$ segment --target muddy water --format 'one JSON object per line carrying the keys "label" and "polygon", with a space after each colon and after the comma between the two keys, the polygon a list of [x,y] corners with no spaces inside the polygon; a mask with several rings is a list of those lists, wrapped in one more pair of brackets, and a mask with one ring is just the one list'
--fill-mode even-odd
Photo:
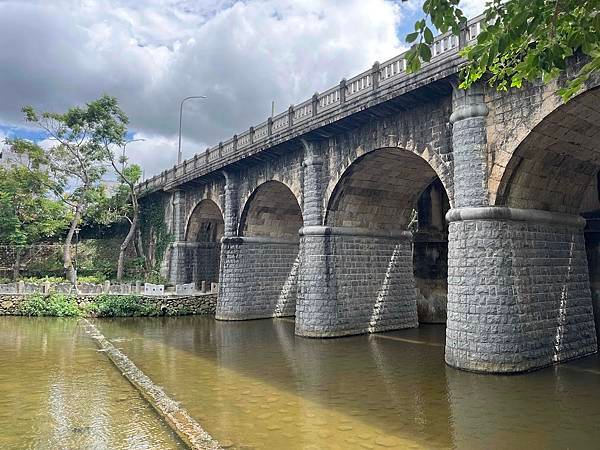
{"label": "muddy water", "polygon": [[137,392],[112,365],[103,353],[98,352],[94,343],[74,319],[0,317],[0,449],[168,449],[183,448],[178,440],[154,413]]}
{"label": "muddy water", "polygon": [[216,438],[235,448],[285,449],[479,448],[484,449],[587,448],[596,446],[600,439],[600,361],[597,356],[521,376],[487,376],[461,372],[446,367],[443,362],[443,326],[433,326],[376,335],[326,340],[314,340],[294,337],[293,322],[286,319],[226,323],[200,317],[155,319],[121,319],[97,322],[103,332],[158,384],[183,405]]}

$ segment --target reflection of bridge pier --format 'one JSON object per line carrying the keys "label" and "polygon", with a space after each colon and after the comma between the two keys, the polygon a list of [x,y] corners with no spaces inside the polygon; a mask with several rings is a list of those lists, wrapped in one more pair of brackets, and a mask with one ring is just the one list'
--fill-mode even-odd
{"label": "reflection of bridge pier", "polygon": [[[447,363],[463,369],[490,372],[524,372],[597,351],[581,212],[599,210],[597,174],[600,169],[599,78],[593,79],[566,105],[553,96],[555,86],[529,85],[520,90],[497,92],[482,83],[465,91],[457,87],[456,75],[460,67],[459,49],[479,34],[482,17],[469,21],[461,39],[440,35],[432,45],[435,58],[417,74],[407,74],[402,54],[304,101],[142,184],[142,204],[171,194],[165,216],[176,241],[168,252],[171,282],[181,281],[182,242],[193,223],[207,223],[210,214],[187,226],[185,219],[202,202],[211,199],[223,213],[224,227],[220,266],[220,295],[216,317],[227,321],[296,314],[296,334],[315,337],[334,336],[416,327],[418,310],[423,321],[443,321],[447,292]],[[439,219],[448,208],[449,230]],[[446,236],[448,252],[446,277]]]}

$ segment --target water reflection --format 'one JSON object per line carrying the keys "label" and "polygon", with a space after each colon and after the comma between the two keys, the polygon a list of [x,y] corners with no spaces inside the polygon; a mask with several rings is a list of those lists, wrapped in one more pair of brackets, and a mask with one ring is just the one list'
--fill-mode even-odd
{"label": "water reflection", "polygon": [[367,448],[571,448],[592,446],[600,437],[600,432],[596,426],[600,417],[600,361],[597,356],[521,376],[487,376],[458,371],[443,365],[444,326],[429,326],[382,334],[325,340],[295,337],[293,321],[282,319],[241,322],[218,322],[206,317],[155,319],[123,319],[98,322],[108,337],[124,338],[119,344],[138,366],[179,401],[218,439],[235,444],[237,448],[336,449]]}
{"label": "water reflection", "polygon": [[59,448],[80,449],[165,449],[180,448],[178,441],[133,388],[98,350],[74,319],[0,317],[0,427],[0,448],[55,449]]}

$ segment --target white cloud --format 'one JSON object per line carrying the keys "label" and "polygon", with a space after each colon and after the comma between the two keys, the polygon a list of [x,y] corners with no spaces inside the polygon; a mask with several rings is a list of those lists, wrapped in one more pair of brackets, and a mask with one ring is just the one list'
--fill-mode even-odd
{"label": "white cloud", "polygon": [[144,164],[148,176],[172,165],[176,157],[179,100],[188,95],[205,94],[208,100],[187,102],[184,115],[184,153],[186,157],[264,120],[269,113],[272,99],[280,111],[363,70],[402,51],[397,31],[408,9],[388,0],[258,0],[238,1],[212,0],[195,1],[177,0],[91,0],[73,1],[11,0],[0,2],[0,40],[4,43],[0,58],[0,123],[22,125],[20,108],[29,103],[43,110],[59,110],[94,99],[104,92],[118,97],[131,122],[131,129],[147,141],[131,143],[132,160]]}
{"label": "white cloud", "polygon": [[491,0],[461,0],[460,5],[459,5],[465,15],[469,18],[475,17],[480,14],[484,11],[486,4]]}
{"label": "white cloud", "polygon": [[[141,133],[135,133],[133,138],[138,140],[129,143],[126,148],[126,152],[130,162],[142,165],[144,178],[149,178],[153,175],[159,173],[164,170],[173,167],[177,160],[178,140],[171,137]],[[203,151],[208,145],[204,144],[200,144],[196,141],[185,138],[182,141],[182,152],[189,157],[191,154]]]}

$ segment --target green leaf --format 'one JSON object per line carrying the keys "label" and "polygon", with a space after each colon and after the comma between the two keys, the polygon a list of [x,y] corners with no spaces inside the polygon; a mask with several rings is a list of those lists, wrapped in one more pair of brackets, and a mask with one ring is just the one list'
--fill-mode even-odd
{"label": "green leaf", "polygon": [[411,43],[415,41],[419,35],[419,32],[415,32],[408,34],[406,37],[406,41],[407,43]]}
{"label": "green leaf", "polygon": [[429,27],[426,27],[424,31],[424,39],[427,44],[432,44],[434,39],[433,33],[432,32]]}
{"label": "green leaf", "polygon": [[426,44],[420,44],[419,47],[419,55],[423,61],[428,62],[431,60],[431,56],[432,56],[430,47]]}

